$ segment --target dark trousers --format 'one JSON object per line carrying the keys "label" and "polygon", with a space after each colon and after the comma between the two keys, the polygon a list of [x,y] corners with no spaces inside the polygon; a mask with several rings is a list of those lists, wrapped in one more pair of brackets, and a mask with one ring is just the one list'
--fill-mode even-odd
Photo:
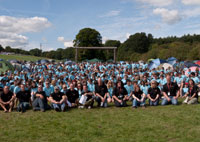
{"label": "dark trousers", "polygon": [[29,107],[29,102],[20,102],[18,105],[17,110],[20,111],[25,112]]}
{"label": "dark trousers", "polygon": [[116,107],[126,107],[127,106],[126,101],[123,100],[122,103],[119,103],[119,102],[115,100],[114,102]]}
{"label": "dark trousers", "polygon": [[43,100],[45,99],[38,98],[34,99],[34,100],[32,105],[34,110],[46,110],[47,109],[47,105],[45,101]]}

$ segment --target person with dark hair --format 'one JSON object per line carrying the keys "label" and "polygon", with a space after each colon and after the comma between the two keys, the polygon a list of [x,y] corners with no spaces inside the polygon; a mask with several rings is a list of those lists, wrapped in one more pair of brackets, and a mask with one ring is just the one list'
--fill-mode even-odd
{"label": "person with dark hair", "polygon": [[85,83],[83,86],[83,90],[81,98],[84,96],[85,98],[86,96],[86,99],[84,103],[83,102],[82,106],[78,106],[81,108],[84,108],[85,107],[89,109],[92,108],[94,103],[93,92],[90,92],[88,89],[87,85]]}
{"label": "person with dark hair", "polygon": [[138,85],[136,85],[134,91],[132,92],[133,102],[132,106],[133,108],[137,108],[139,106],[143,106],[141,107],[145,108],[145,94],[140,90],[140,86]]}
{"label": "person with dark hair", "polygon": [[64,112],[66,108],[66,103],[65,105],[66,97],[64,94],[65,93],[60,92],[59,87],[57,86],[54,87],[54,92],[51,94],[49,99],[51,102],[52,108],[57,111],[63,111]]}
{"label": "person with dark hair", "polygon": [[161,105],[166,105],[170,103],[170,101],[173,105],[177,105],[178,103],[179,91],[180,93],[177,83],[172,82],[171,80],[171,76],[169,75],[167,75],[166,78],[167,82],[163,87],[163,95],[164,97],[162,101]]}
{"label": "person with dark hair", "polygon": [[126,104],[128,93],[124,86],[123,85],[122,81],[117,81],[116,86],[113,91],[113,96],[114,102],[116,107],[125,107],[128,105]]}
{"label": "person with dark hair", "polygon": [[152,106],[157,106],[159,104],[159,100],[161,93],[160,88],[159,90],[158,85],[156,81],[157,80],[152,80],[151,82],[151,86],[148,90],[148,95],[147,96],[149,100],[149,105]]}
{"label": "person with dark hair", "polygon": [[11,112],[14,104],[14,100],[15,98],[14,94],[10,91],[9,90],[9,86],[4,86],[3,91],[0,95],[0,106],[3,108],[4,112]]}
{"label": "person with dark hair", "polygon": [[25,85],[23,84],[20,85],[21,90],[16,94],[16,96],[19,101],[19,103],[17,109],[18,112],[22,112],[23,113],[24,112],[29,108],[31,100],[31,95],[30,91],[26,90],[25,89]]}
{"label": "person with dark hair", "polygon": [[33,109],[34,111],[39,110],[43,112],[48,108],[47,102],[47,98],[45,92],[44,93],[42,85],[39,85],[38,87],[38,91],[35,93],[33,103],[32,102]]}
{"label": "person with dark hair", "polygon": [[190,79],[189,82],[188,92],[182,97],[187,98],[182,102],[185,104],[197,104],[198,102],[198,88],[195,84],[194,80],[192,79]]}
{"label": "person with dark hair", "polygon": [[95,92],[96,100],[98,104],[98,106],[105,107],[107,107],[108,106],[107,101],[107,96],[109,96],[108,90],[106,85],[102,82],[101,78],[98,78],[97,84],[95,86]]}

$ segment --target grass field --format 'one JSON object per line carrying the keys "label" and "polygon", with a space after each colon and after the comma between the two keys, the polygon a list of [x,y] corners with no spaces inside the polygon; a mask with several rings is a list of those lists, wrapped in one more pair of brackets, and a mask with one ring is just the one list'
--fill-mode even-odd
{"label": "grass field", "polygon": [[29,61],[37,61],[41,59],[46,59],[48,58],[40,57],[33,56],[21,55],[0,55],[0,59],[10,60],[11,59],[21,60],[24,61],[24,60]]}
{"label": "grass field", "polygon": [[182,105],[174,106],[170,105],[168,106],[148,107],[145,109],[139,108],[133,111],[130,106],[125,108],[116,108],[113,105],[107,108],[95,108],[90,110],[86,109],[72,109],[65,112],[57,112],[53,111],[41,112],[34,112],[30,110],[23,114],[17,112],[7,113],[0,112],[0,141],[2,142],[6,141],[11,142],[45,142],[49,141],[56,142],[64,142],[68,141],[73,142],[127,142],[131,141],[165,142],[167,141],[172,142],[192,142],[190,141],[199,142],[200,140],[200,105]]}

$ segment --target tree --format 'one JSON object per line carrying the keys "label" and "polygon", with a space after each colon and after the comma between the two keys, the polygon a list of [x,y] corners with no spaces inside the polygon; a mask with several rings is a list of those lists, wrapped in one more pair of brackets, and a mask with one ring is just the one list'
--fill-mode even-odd
{"label": "tree", "polygon": [[3,49],[2,45],[0,45],[0,52],[4,51],[4,47]]}
{"label": "tree", "polygon": [[41,50],[37,48],[33,49],[32,49],[28,52],[30,52],[30,55],[37,56],[41,56],[42,54],[42,50]]}
{"label": "tree", "polygon": [[10,46],[6,46],[5,49],[6,52],[12,52],[13,51],[11,47]]}
{"label": "tree", "polygon": [[94,29],[88,28],[84,28],[83,30],[82,28],[76,36],[76,39],[74,41],[74,46],[81,47],[89,47],[98,46],[102,46],[102,38],[99,32]]}
{"label": "tree", "polygon": [[149,48],[152,41],[153,36],[150,33],[148,36],[144,33],[137,33],[133,35],[132,35],[119,47],[118,52],[118,60],[122,60],[127,59],[127,55],[130,60],[131,53],[135,52],[138,53],[143,53],[147,52]]}
{"label": "tree", "polygon": [[[121,43],[120,41],[116,40],[107,40],[104,45],[106,47],[118,47],[116,48],[120,47]],[[106,60],[113,59],[113,50],[108,50],[104,51],[104,52],[106,59]]]}
{"label": "tree", "polygon": [[[99,32],[94,29],[88,28],[84,28],[83,30],[82,28],[76,36],[76,39],[72,42],[74,42],[74,46],[77,47],[101,47],[102,45],[102,38]],[[81,50],[79,50],[79,60],[91,59],[96,58],[102,59],[103,58],[102,53],[102,51],[91,50],[87,50],[83,49]]]}

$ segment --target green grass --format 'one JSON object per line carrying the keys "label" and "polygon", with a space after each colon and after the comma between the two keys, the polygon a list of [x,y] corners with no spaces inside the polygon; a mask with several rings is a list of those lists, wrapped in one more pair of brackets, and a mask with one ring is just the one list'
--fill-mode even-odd
{"label": "green grass", "polygon": [[148,107],[145,109],[139,108],[133,111],[130,106],[125,108],[117,108],[112,105],[108,108],[95,108],[90,110],[86,109],[72,109],[65,112],[48,111],[43,113],[41,112],[34,112],[30,110],[23,114],[17,112],[7,113],[0,112],[0,141],[17,142],[15,141],[24,142],[43,142],[47,141],[58,142],[64,142],[68,141],[73,142],[126,142],[132,141],[165,142],[167,141],[172,142],[184,142],[193,141],[199,142],[200,136],[199,137],[200,123],[200,105],[184,105],[174,106],[170,105],[168,106]]}
{"label": "green grass", "polygon": [[42,59],[46,59],[48,58],[40,57],[33,56],[23,55],[0,55],[0,59],[11,60],[9,59],[14,59],[22,61],[26,60],[27,61],[36,61]]}

